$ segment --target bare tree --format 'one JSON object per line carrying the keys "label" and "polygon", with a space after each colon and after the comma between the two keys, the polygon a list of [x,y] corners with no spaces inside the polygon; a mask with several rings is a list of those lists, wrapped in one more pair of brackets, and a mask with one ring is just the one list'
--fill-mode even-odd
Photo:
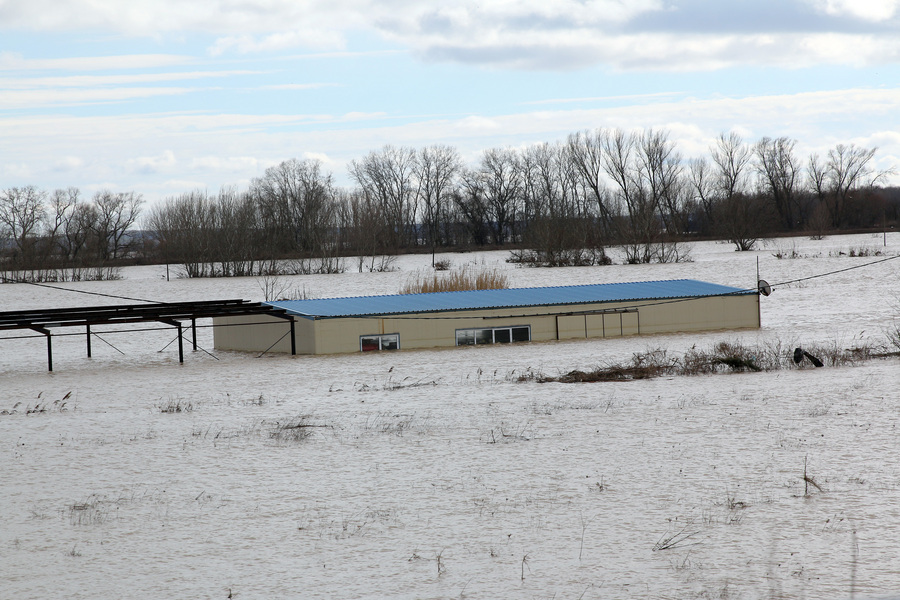
{"label": "bare tree", "polygon": [[54,253],[58,250],[62,251],[64,257],[68,255],[65,251],[65,245],[61,244],[66,222],[68,221],[78,201],[79,191],[76,187],[67,190],[57,189],[50,195],[49,204],[50,209],[47,215],[46,225],[44,235],[49,251]]}
{"label": "bare tree", "polygon": [[523,204],[528,215],[523,236],[525,248],[513,252],[511,260],[534,266],[557,266],[584,265],[607,262],[599,236],[595,234],[593,203],[587,194],[582,194],[581,179],[571,158],[568,145],[543,143],[531,146],[524,151],[521,162],[523,186]]}
{"label": "bare tree", "polygon": [[347,251],[355,252],[357,256],[357,265],[360,273],[366,271],[373,272],[388,271],[392,269],[393,257],[388,255],[397,248],[392,245],[391,238],[392,227],[390,221],[383,211],[383,206],[370,196],[357,189],[348,191],[343,190],[338,193],[338,226],[346,243],[341,247]]}
{"label": "bare tree", "polygon": [[267,169],[262,177],[254,179],[250,188],[250,194],[258,204],[263,225],[269,233],[272,244],[271,253],[277,255],[300,252],[321,252],[326,245],[333,226],[335,213],[334,190],[331,174],[323,173],[321,161],[290,159]]}
{"label": "bare tree", "polygon": [[756,159],[756,170],[759,177],[762,189],[772,202],[786,230],[794,230],[803,220],[801,199],[800,178],[802,170],[794,151],[796,141],[785,137],[774,139],[764,137],[758,141],[754,147]]}
{"label": "bare tree", "polygon": [[93,198],[93,203],[97,213],[97,218],[93,226],[93,232],[97,240],[99,256],[103,261],[114,260],[123,257],[128,251],[134,247],[134,241],[129,236],[129,230],[139,217],[141,208],[144,202],[141,195],[133,192],[126,192],[114,193],[108,190],[104,190],[96,193]]}
{"label": "bare tree", "polygon": [[689,160],[689,179],[694,200],[700,207],[702,211],[703,223],[700,230],[708,234],[712,232],[716,202],[713,170],[708,159],[701,157]]}
{"label": "bare tree", "polygon": [[714,168],[714,184],[716,204],[715,219],[720,233],[735,245],[738,251],[752,250],[765,230],[767,220],[764,208],[755,195],[750,194],[748,174],[753,152],[735,132],[719,134],[715,145],[710,150]]}
{"label": "bare tree", "polygon": [[845,223],[853,206],[853,193],[858,189],[872,185],[881,176],[875,173],[870,164],[878,148],[865,149],[852,145],[839,144],[829,151],[826,166],[827,193],[825,200],[831,219],[832,227],[840,227]]}
{"label": "bare tree", "polygon": [[81,265],[97,257],[96,242],[90,233],[94,230],[98,215],[96,207],[91,202],[78,202],[73,207],[64,225],[65,245],[69,260],[77,265]]}
{"label": "bare tree", "polygon": [[604,180],[604,160],[603,156],[604,140],[609,134],[600,128],[592,131],[587,130],[569,135],[567,142],[567,146],[570,159],[580,179],[581,185],[587,190],[595,203],[602,231],[602,237],[605,238],[612,232],[614,219],[614,211],[609,205],[610,195]]}
{"label": "bare tree", "polygon": [[11,258],[16,268],[31,268],[35,259],[36,247],[43,232],[44,219],[46,214],[46,192],[34,186],[8,188],[0,192],[0,230],[4,231],[4,236],[11,241],[13,254]]}
{"label": "bare tree", "polygon": [[728,134],[721,133],[716,140],[716,145],[710,149],[712,160],[716,167],[715,171],[716,187],[720,197],[729,198],[748,192],[748,167],[752,158],[752,151],[734,131]]}
{"label": "bare tree", "polygon": [[418,150],[416,155],[413,169],[417,187],[417,194],[423,210],[423,217],[432,251],[432,266],[434,266],[434,254],[440,229],[438,223],[446,216],[451,193],[454,189],[455,181],[462,166],[462,161],[456,149],[445,145],[435,145]]}
{"label": "bare tree", "polygon": [[603,152],[603,167],[609,178],[613,181],[617,203],[625,212],[625,217],[619,221],[618,232],[626,253],[626,261],[630,263],[649,263],[653,255],[652,245],[656,238],[653,220],[656,207],[651,204],[652,199],[647,196],[641,185],[635,158],[639,141],[639,136],[617,129],[602,136]]}
{"label": "bare tree", "polygon": [[472,242],[478,246],[484,246],[489,242],[491,227],[491,213],[482,184],[482,179],[477,171],[471,170],[465,170],[461,173],[460,186],[452,195],[455,207],[461,218]]}
{"label": "bare tree", "polygon": [[515,237],[516,218],[519,212],[522,192],[522,175],[518,153],[512,148],[494,148],[484,151],[476,172],[480,188],[489,211],[491,231],[494,243],[500,245],[509,239]]}
{"label": "bare tree", "polygon": [[417,213],[416,190],[413,179],[416,151],[405,147],[398,148],[387,144],[379,151],[373,151],[359,161],[352,161],[348,167],[350,175],[370,202],[375,202],[390,222],[389,243],[394,248],[415,245],[417,238],[415,225]]}
{"label": "bare tree", "polygon": [[679,233],[684,227],[685,218],[683,214],[687,188],[683,179],[680,155],[666,132],[650,130],[637,134],[616,130],[602,137],[604,170],[615,185],[617,199],[628,217],[620,220],[619,233],[625,245],[626,261],[633,263],[645,263],[654,260],[679,260],[678,254],[671,256],[665,244],[668,229]]}
{"label": "bare tree", "polygon": [[222,276],[242,276],[257,275],[259,260],[264,257],[263,251],[264,243],[260,238],[265,236],[265,230],[260,221],[260,212],[250,193],[239,193],[235,187],[222,187],[215,203],[214,218],[214,228],[215,234],[214,245]]}
{"label": "bare tree", "polygon": [[186,277],[207,277],[219,275],[216,264],[218,257],[215,246],[218,235],[216,224],[214,199],[210,198],[205,191],[198,190],[168,198],[152,207],[147,218],[147,224],[154,233],[166,263],[180,263]]}
{"label": "bare tree", "polygon": [[668,132],[650,129],[641,136],[638,155],[639,169],[642,184],[647,190],[646,195],[651,198],[651,205],[655,206],[663,226],[667,234],[677,236],[682,234],[686,228],[685,204],[686,200],[686,188],[683,176],[682,157],[676,149],[675,143],[668,138]]}

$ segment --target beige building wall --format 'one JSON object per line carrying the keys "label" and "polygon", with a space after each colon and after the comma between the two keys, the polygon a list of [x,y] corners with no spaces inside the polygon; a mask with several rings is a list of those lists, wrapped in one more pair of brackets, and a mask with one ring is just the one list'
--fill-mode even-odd
{"label": "beige building wall", "polygon": [[[529,325],[532,341],[605,337],[759,327],[759,296],[754,294],[693,299],[681,303],[668,300],[586,304],[564,307],[527,307],[403,315],[392,317],[309,319],[295,317],[296,346],[298,354],[320,354],[360,352],[360,336],[382,334],[400,334],[400,349],[408,349],[456,346],[456,330],[463,329]],[[265,351],[288,331],[289,325],[286,320],[262,316],[215,318],[214,340],[216,349]],[[290,352],[290,340],[286,336],[269,351],[276,352]],[[602,311],[589,314],[566,314]]]}
{"label": "beige building wall", "polygon": [[[275,344],[269,351],[290,353],[291,349],[289,333],[290,329],[290,320],[264,315],[249,315],[236,317],[217,317],[213,319],[214,348],[224,350],[233,350],[263,352]],[[314,322],[310,319],[294,317],[296,348],[297,354],[315,354],[314,333]]]}

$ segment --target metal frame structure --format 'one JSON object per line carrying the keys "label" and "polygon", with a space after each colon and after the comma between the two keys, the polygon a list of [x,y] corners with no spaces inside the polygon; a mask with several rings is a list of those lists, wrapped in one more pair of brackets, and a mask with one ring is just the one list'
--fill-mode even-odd
{"label": "metal frame structure", "polygon": [[86,332],[87,356],[91,358],[91,326],[125,324],[147,322],[157,322],[176,327],[178,335],[179,362],[184,363],[182,331],[183,321],[191,321],[193,350],[197,350],[196,319],[226,316],[267,315],[284,319],[290,322],[291,354],[296,354],[294,339],[294,317],[285,310],[267,304],[236,299],[189,302],[155,303],[132,305],[118,305],[0,312],[0,331],[23,329],[28,329],[47,336],[48,371],[53,371],[52,337],[51,329],[65,327],[84,327]]}

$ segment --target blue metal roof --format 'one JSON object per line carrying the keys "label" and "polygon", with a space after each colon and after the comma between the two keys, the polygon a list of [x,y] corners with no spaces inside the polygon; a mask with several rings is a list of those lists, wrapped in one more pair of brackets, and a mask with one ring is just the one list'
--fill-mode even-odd
{"label": "blue metal roof", "polygon": [[547,287],[464,291],[393,295],[278,301],[264,303],[287,310],[290,314],[310,318],[327,318],[389,315],[485,309],[544,306],[560,306],[593,303],[684,298],[757,293],[754,291],[689,279]]}

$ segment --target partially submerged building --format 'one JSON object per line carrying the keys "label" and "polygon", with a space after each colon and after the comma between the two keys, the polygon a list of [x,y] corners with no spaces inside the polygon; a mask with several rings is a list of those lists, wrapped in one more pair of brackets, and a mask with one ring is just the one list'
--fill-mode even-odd
{"label": "partially submerged building", "polygon": [[[227,350],[291,352],[306,354],[324,354],[573,339],[760,327],[759,292],[694,280],[674,280],[508,289],[280,301],[265,303],[286,311],[281,317],[262,315],[220,317],[214,318],[214,344],[217,349]],[[294,317],[291,324],[286,323],[284,316]]]}

